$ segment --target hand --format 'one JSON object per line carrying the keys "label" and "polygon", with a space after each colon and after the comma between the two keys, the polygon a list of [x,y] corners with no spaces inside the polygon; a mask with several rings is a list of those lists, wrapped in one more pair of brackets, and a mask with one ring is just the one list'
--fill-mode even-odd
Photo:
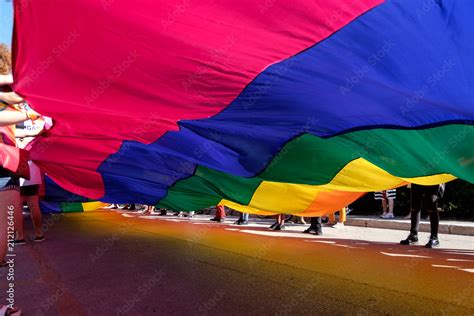
{"label": "hand", "polygon": [[24,102],[24,99],[16,93],[14,92],[0,92],[0,100],[1,100],[9,104],[16,104]]}

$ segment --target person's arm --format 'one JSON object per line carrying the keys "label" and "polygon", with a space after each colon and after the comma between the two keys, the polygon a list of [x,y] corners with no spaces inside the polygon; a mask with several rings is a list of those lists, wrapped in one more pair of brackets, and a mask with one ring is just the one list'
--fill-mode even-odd
{"label": "person's arm", "polygon": [[12,125],[14,125],[30,119],[27,113],[26,112],[18,111],[9,107],[10,106],[5,106],[0,104],[0,127]]}
{"label": "person's arm", "polygon": [[9,85],[13,84],[13,76],[11,75],[0,75],[0,85]]}
{"label": "person's arm", "polygon": [[8,104],[16,104],[24,102],[24,99],[16,93],[14,92],[0,92],[0,101],[2,101]]}

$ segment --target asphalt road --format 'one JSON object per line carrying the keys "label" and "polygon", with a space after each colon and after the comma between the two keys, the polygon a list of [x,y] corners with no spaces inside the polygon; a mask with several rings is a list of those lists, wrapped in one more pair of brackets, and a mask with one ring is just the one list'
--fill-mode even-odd
{"label": "asphalt road", "polygon": [[[326,228],[323,236],[310,236],[299,233],[305,226],[295,225],[280,233],[268,232],[266,221],[243,227],[232,225],[231,219],[225,224],[210,223],[207,216],[191,220],[108,211],[46,216],[47,240],[41,243],[15,247],[15,304],[21,307],[25,315],[225,315],[259,314],[294,315],[306,314],[323,315],[370,315],[374,314],[393,315],[421,314],[474,315],[474,237],[441,235],[441,249],[426,249],[420,246],[401,246],[396,243],[407,234],[400,231],[353,227],[338,230]],[[6,270],[1,269],[1,300],[5,302]],[[421,237],[424,242],[428,235],[422,233]]]}

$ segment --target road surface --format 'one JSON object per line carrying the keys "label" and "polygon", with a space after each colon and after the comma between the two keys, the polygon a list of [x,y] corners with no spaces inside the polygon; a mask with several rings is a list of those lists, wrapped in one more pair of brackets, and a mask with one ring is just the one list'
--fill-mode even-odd
{"label": "road surface", "polygon": [[[163,217],[120,211],[98,211],[94,212],[63,214],[45,217],[47,241],[15,247],[15,304],[21,307],[26,315],[210,315],[239,314],[268,315],[331,314],[376,315],[427,314],[474,315],[474,236],[441,235],[442,249],[426,249],[420,246],[401,246],[396,243],[406,236],[406,232],[393,230],[355,227],[347,227],[341,230],[325,228],[323,236],[311,236],[300,233],[306,226],[294,225],[282,232],[268,232],[269,221],[254,219],[249,226],[233,226],[231,218],[224,224],[211,223],[208,216],[199,216],[193,220],[169,216]],[[6,269],[0,270],[2,301],[5,301]],[[424,243],[429,235],[422,233],[420,239]]]}

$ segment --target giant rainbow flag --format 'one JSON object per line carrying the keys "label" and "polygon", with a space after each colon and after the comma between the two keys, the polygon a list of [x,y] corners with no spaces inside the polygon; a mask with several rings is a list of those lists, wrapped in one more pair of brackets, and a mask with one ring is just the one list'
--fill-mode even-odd
{"label": "giant rainbow flag", "polygon": [[474,182],[474,1],[470,0],[260,0],[136,0],[101,0],[37,1],[15,0],[14,58],[15,89],[39,112],[55,119],[55,126],[34,145],[31,154],[36,163],[64,189],[89,198],[110,202],[154,204],[179,210],[193,210],[223,203],[241,210],[291,213],[320,214],[343,207],[365,192],[397,187],[406,183],[435,184],[459,178]]}

